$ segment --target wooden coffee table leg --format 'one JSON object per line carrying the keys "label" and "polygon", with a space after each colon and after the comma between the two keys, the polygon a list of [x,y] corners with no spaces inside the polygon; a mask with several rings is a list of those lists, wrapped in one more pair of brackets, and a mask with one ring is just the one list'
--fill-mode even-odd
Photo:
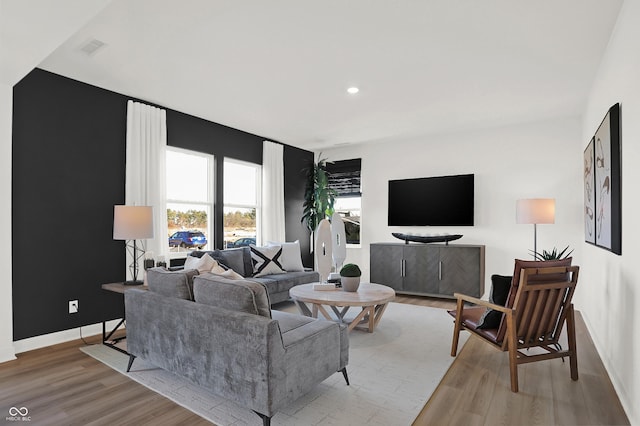
{"label": "wooden coffee table leg", "polygon": [[335,314],[338,319],[340,323],[344,323],[344,319],[345,315],[349,309],[350,307],[351,306],[346,306],[341,309],[338,309],[338,307],[333,305],[330,305],[330,307]]}
{"label": "wooden coffee table leg", "polygon": [[348,330],[350,331],[358,325],[369,311],[368,307],[363,307],[361,311],[348,326]]}
{"label": "wooden coffee table leg", "polygon": [[375,306],[370,306],[366,308],[369,310],[368,319],[368,328],[369,334],[373,332],[377,323],[375,319]]}
{"label": "wooden coffee table leg", "polygon": [[325,318],[330,321],[333,321],[333,319],[323,306],[319,304],[314,304],[314,311],[315,315],[314,318],[317,318],[317,314],[318,310],[322,313]]}
{"label": "wooden coffee table leg", "polygon": [[305,303],[295,299],[293,300],[298,309],[301,314],[305,316],[312,317],[313,315],[311,311]]}
{"label": "wooden coffee table leg", "polygon": [[370,320],[371,322],[371,317],[375,316],[375,320],[374,323],[373,328],[375,328],[379,322],[388,304],[384,304],[375,306],[375,315],[371,315]]}

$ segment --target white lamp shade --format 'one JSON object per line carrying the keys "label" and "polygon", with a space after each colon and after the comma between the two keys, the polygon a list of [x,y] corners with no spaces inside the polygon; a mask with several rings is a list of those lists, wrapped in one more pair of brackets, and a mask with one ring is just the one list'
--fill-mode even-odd
{"label": "white lamp shade", "polygon": [[521,224],[553,224],[555,221],[555,199],[541,198],[535,199],[523,199],[517,200],[516,207],[516,223]]}
{"label": "white lamp shade", "polygon": [[153,222],[153,207],[149,206],[132,206],[116,205],[114,208],[114,217],[113,240],[134,240],[152,238],[154,237]]}

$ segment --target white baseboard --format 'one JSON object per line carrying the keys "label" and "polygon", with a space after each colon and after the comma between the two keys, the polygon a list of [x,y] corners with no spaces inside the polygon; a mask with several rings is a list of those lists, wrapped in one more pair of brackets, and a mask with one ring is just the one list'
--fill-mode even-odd
{"label": "white baseboard", "polygon": [[13,345],[10,344],[4,347],[0,347],[0,363],[2,363],[8,361],[14,360],[16,359],[15,355],[15,351]]}
{"label": "white baseboard", "polygon": [[[81,327],[48,334],[20,340],[14,342],[13,346],[16,354],[53,345],[63,343],[69,341],[78,339],[82,336],[83,337],[102,335],[102,323],[98,323]],[[106,327],[108,332],[117,325],[120,320],[112,320],[106,322]],[[3,358],[1,352],[0,354],[0,362]],[[6,360],[16,359],[13,357]]]}

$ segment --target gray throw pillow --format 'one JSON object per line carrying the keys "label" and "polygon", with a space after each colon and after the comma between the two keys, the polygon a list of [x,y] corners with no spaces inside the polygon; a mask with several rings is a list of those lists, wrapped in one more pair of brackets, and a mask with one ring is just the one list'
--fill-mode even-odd
{"label": "gray throw pillow", "polygon": [[194,301],[193,290],[193,277],[199,274],[197,270],[190,270],[170,271],[161,267],[157,267],[146,270],[147,276],[147,282],[150,291],[158,293],[166,297],[174,297]]}
{"label": "gray throw pillow", "polygon": [[194,298],[195,302],[218,307],[230,310],[244,312],[271,318],[270,302],[266,288],[262,283],[246,280],[231,280],[207,273],[199,276],[194,281]]}
{"label": "gray throw pillow", "polygon": [[245,256],[249,257],[249,263],[251,258],[250,252],[248,247],[243,247],[241,248],[236,248],[221,250],[216,250],[213,258],[224,265],[245,277],[251,276],[253,271],[251,266],[250,270],[246,268]]}

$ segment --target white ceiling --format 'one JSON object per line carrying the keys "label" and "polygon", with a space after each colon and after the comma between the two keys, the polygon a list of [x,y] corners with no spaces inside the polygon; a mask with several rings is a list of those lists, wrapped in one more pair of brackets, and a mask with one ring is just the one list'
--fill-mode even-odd
{"label": "white ceiling", "polygon": [[[581,115],[623,0],[394,0],[252,1],[172,0],[114,0],[40,64],[41,68],[78,80],[302,148],[315,150],[344,143],[359,143]],[[90,39],[99,39],[107,45],[90,57],[79,49]],[[354,85],[361,89],[357,95],[346,94],[347,87]]]}

